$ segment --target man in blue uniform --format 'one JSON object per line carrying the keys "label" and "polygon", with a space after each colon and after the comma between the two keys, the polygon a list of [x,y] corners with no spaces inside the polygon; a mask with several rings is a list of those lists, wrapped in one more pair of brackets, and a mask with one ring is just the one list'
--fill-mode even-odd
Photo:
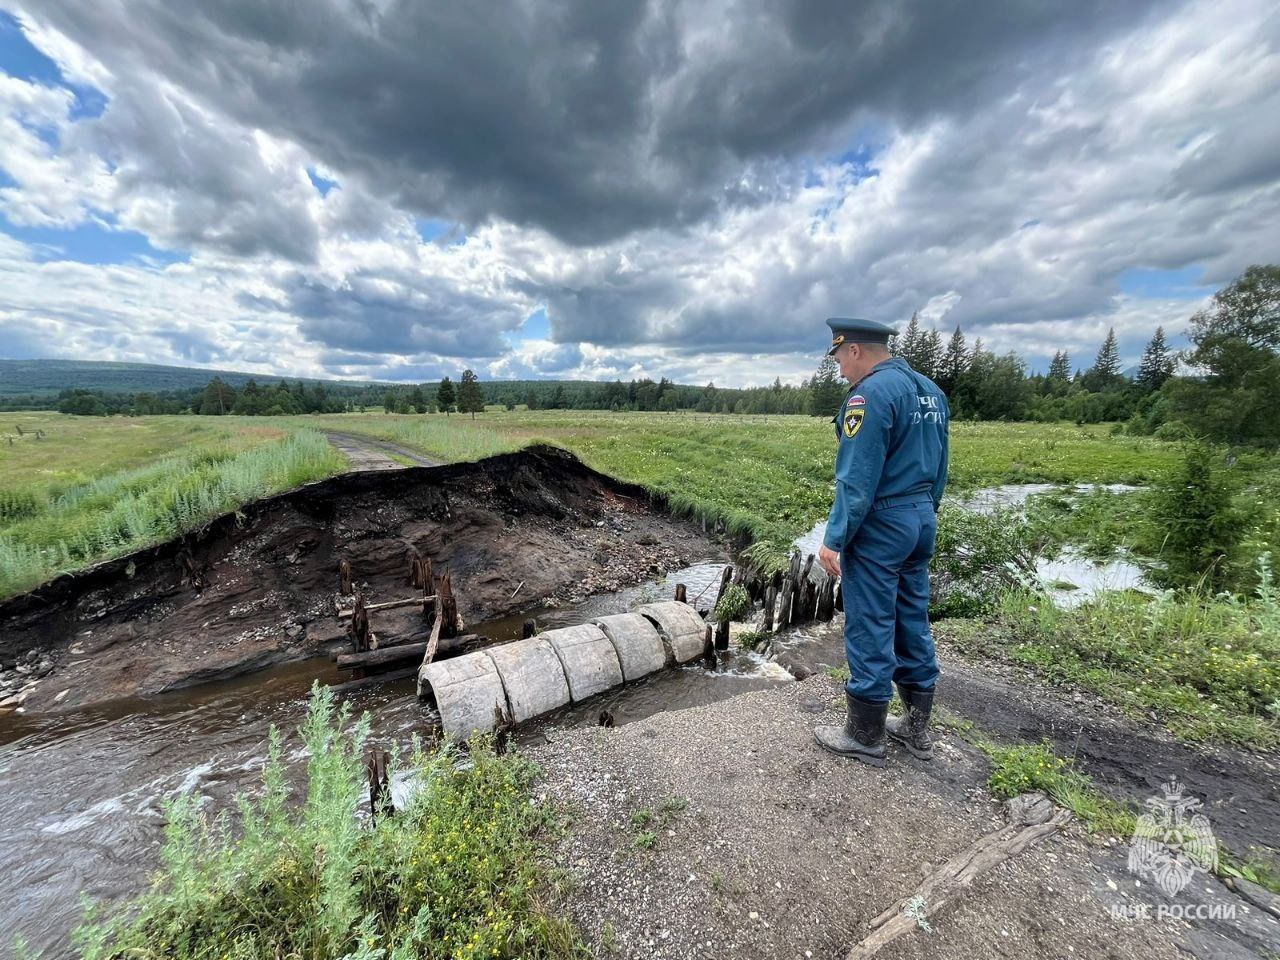
{"label": "man in blue uniform", "polygon": [[[825,749],[877,765],[885,763],[885,731],[923,760],[932,756],[932,742],[927,730],[938,669],[928,618],[929,586],[928,565],[935,547],[937,512],[947,477],[949,407],[938,386],[889,352],[887,343],[894,330],[874,321],[840,318],[827,320],[833,335],[831,353],[852,385],[835,420],[838,443],[835,496],[818,560],[830,576],[842,576],[846,654],[851,676],[846,686],[847,724],[817,727],[815,737]],[[895,683],[904,707],[903,715],[885,723]]]}

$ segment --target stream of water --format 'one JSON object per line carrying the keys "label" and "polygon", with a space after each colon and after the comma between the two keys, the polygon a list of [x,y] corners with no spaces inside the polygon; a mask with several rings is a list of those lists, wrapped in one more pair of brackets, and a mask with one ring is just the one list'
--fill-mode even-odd
{"label": "stream of water", "polygon": [[[110,903],[131,897],[142,889],[155,866],[163,827],[161,805],[166,797],[196,792],[220,809],[237,793],[257,786],[271,725],[292,733],[304,716],[311,684],[344,680],[326,658],[279,666],[249,676],[154,697],[124,700],[61,715],[0,717],[0,874],[10,878],[0,889],[0,956],[7,953],[18,935],[48,958],[72,954],[68,933],[79,921],[81,897]],[[521,737],[553,736],[553,728],[595,723],[606,708],[619,724],[661,711],[711,702],[792,679],[778,664],[754,653],[724,653],[715,665],[696,664],[662,672],[565,711],[521,733]],[[532,616],[544,630],[630,609],[637,604],[672,597],[675,583],[684,583],[694,606],[710,607],[724,562],[710,561],[668,574],[664,579],[567,606],[533,609],[505,619],[474,626],[477,632],[498,638],[517,639],[523,621]],[[357,711],[370,711],[376,740],[405,743],[427,725],[411,679],[358,689],[346,696]],[[1097,589],[1141,585],[1141,570],[1121,560],[1101,567],[1071,556],[1046,565],[1041,573],[1048,582],[1069,581],[1080,589],[1059,592],[1067,598],[1084,596]],[[987,490],[991,504],[1015,505],[1042,487],[1027,485]],[[821,523],[796,543],[803,553],[816,552],[825,526]]]}

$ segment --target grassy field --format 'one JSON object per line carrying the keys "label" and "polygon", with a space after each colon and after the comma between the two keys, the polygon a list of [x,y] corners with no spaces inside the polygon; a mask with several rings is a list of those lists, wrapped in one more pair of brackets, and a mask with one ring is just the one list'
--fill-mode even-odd
{"label": "grassy field", "polygon": [[[448,462],[506,451],[535,441],[562,445],[602,472],[663,492],[677,511],[724,521],[729,530],[750,534],[757,544],[753,556],[769,565],[784,556],[794,538],[825,517],[830,506],[835,441],[830,423],[819,418],[792,416],[757,416],[571,411],[488,411],[475,419],[459,416],[346,415],[300,419],[335,429],[390,440]],[[952,490],[1002,483],[1035,482],[1147,483],[1163,475],[1178,461],[1178,446],[1144,438],[1112,438],[1106,426],[958,423],[953,426]]]}
{"label": "grassy field", "polygon": [[29,589],[55,575],[171,538],[254,499],[341,471],[346,462],[320,435],[300,424],[279,424],[249,419],[176,417],[88,419],[49,414],[9,414],[0,423],[9,439],[0,439],[0,598]]}

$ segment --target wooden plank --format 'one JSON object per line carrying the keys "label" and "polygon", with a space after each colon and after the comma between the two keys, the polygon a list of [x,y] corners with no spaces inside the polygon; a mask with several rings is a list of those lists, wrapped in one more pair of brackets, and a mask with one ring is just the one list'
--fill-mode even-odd
{"label": "wooden plank", "polygon": [[[338,656],[337,665],[339,669],[352,669],[378,666],[416,659],[425,655],[431,640],[388,646],[382,646],[378,649],[357,653],[345,653]],[[470,649],[487,644],[490,639],[479,635],[469,634],[441,640],[437,638],[437,656],[452,656]]]}
{"label": "wooden plank", "polygon": [[[429,606],[434,605],[436,598],[434,594],[423,597],[418,597],[370,604],[366,604],[364,608],[366,612],[395,609],[418,605]],[[338,610],[337,618],[347,618],[353,616],[354,609]]]}

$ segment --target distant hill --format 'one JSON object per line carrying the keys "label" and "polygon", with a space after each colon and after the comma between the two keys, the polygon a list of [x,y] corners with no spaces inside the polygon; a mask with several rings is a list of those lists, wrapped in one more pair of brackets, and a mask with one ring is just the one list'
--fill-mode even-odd
{"label": "distant hill", "polygon": [[356,387],[393,386],[383,382],[327,380],[275,376],[229,371],[152,364],[51,359],[17,360],[0,359],[0,397],[25,396],[55,396],[64,389],[80,389],[119,393],[178,391],[202,388],[215,376],[237,388],[252,379],[262,384],[287,380],[292,383],[300,380],[308,385]]}

